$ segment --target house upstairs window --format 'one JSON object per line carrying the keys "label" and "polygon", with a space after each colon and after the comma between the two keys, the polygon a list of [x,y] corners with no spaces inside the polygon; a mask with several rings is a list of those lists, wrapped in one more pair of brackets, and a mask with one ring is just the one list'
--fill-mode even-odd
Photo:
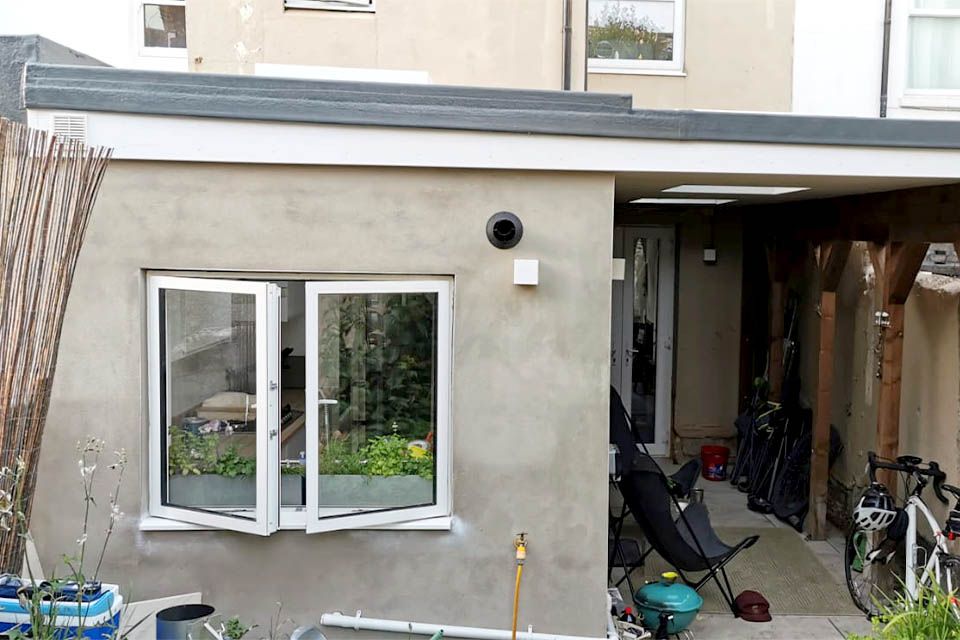
{"label": "house upstairs window", "polygon": [[375,9],[375,0],[285,0],[283,5],[287,8],[306,9],[339,10],[348,11],[362,11],[373,12]]}
{"label": "house upstairs window", "polygon": [[589,71],[605,73],[654,73],[677,74],[683,71],[683,44],[684,0],[588,0],[588,45]]}
{"label": "house upstairs window", "polygon": [[907,90],[917,90],[925,92],[956,92],[960,97],[960,0],[911,0],[912,4],[909,17],[908,34]]}
{"label": "house upstairs window", "polygon": [[141,53],[148,55],[184,55],[186,50],[186,9],[184,0],[153,0],[140,4],[140,25],[142,29],[141,46]]}

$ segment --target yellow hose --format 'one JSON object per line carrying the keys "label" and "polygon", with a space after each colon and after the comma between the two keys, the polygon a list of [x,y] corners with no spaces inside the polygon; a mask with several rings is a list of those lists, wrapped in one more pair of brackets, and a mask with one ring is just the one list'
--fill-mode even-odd
{"label": "yellow hose", "polygon": [[514,599],[512,634],[512,640],[516,640],[516,635],[518,615],[518,610],[519,590],[523,566],[524,565],[518,563],[517,570]]}

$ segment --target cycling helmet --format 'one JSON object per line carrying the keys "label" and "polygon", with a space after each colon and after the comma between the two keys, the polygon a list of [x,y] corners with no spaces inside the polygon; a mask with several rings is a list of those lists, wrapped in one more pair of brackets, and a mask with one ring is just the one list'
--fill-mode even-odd
{"label": "cycling helmet", "polygon": [[892,523],[896,516],[897,512],[893,498],[884,486],[875,483],[868,487],[858,502],[854,510],[853,518],[857,528],[867,531],[878,531],[886,528]]}

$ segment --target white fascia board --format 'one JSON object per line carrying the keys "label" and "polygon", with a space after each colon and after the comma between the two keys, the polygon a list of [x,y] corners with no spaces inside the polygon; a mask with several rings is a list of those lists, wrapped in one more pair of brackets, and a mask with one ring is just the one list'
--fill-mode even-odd
{"label": "white fascia board", "polygon": [[[863,147],[824,145],[657,140],[389,127],[290,123],[193,117],[138,115],[107,112],[75,112],[88,115],[88,144],[114,147],[114,159],[228,163],[451,168],[604,172],[679,172],[690,173],[883,177],[960,179],[960,150]],[[28,110],[29,126],[50,130],[54,110]]]}

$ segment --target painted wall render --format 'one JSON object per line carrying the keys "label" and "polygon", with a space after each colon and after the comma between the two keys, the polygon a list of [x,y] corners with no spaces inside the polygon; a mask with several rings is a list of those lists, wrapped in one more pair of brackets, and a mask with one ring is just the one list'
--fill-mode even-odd
{"label": "painted wall render", "polygon": [[[224,73],[253,73],[255,63],[311,65],[428,72],[432,83],[440,84],[541,89],[561,89],[563,2],[552,0],[377,0],[375,12],[304,9],[284,9],[282,0],[198,0],[188,3],[187,34],[191,70]],[[585,0],[574,0],[573,88],[583,87],[583,68]]]}
{"label": "painted wall render", "polygon": [[[123,517],[101,574],[127,585],[137,599],[198,590],[225,615],[238,614],[265,624],[277,601],[284,602],[284,614],[303,623],[316,622],[322,611],[363,609],[366,615],[509,628],[514,574],[512,536],[521,530],[530,534],[530,548],[521,595],[521,624],[540,630],[602,637],[605,627],[607,469],[612,175],[592,174],[114,162],[108,171],[81,256],[67,314],[40,470],[33,527],[45,569],[74,548],[78,532],[63,524],[79,520],[81,505],[74,444],[89,432],[131,452],[129,479],[121,495]],[[444,274],[454,276],[453,437],[453,531],[346,531],[308,536],[301,531],[282,531],[266,538],[227,532],[141,532],[137,523],[146,503],[146,405],[144,269]],[[517,249],[503,252],[490,246],[483,231],[488,215],[505,208],[523,219],[525,235]],[[542,279],[538,288],[512,285],[513,258],[540,258]],[[331,637],[355,637],[353,631],[329,631]],[[90,544],[97,545],[101,533],[93,531]]]}
{"label": "painted wall render", "polygon": [[683,75],[619,74],[588,73],[588,91],[633,94],[635,108],[666,109],[710,109],[760,111],[791,111],[791,105],[794,20],[794,0],[686,0],[685,58]]}

